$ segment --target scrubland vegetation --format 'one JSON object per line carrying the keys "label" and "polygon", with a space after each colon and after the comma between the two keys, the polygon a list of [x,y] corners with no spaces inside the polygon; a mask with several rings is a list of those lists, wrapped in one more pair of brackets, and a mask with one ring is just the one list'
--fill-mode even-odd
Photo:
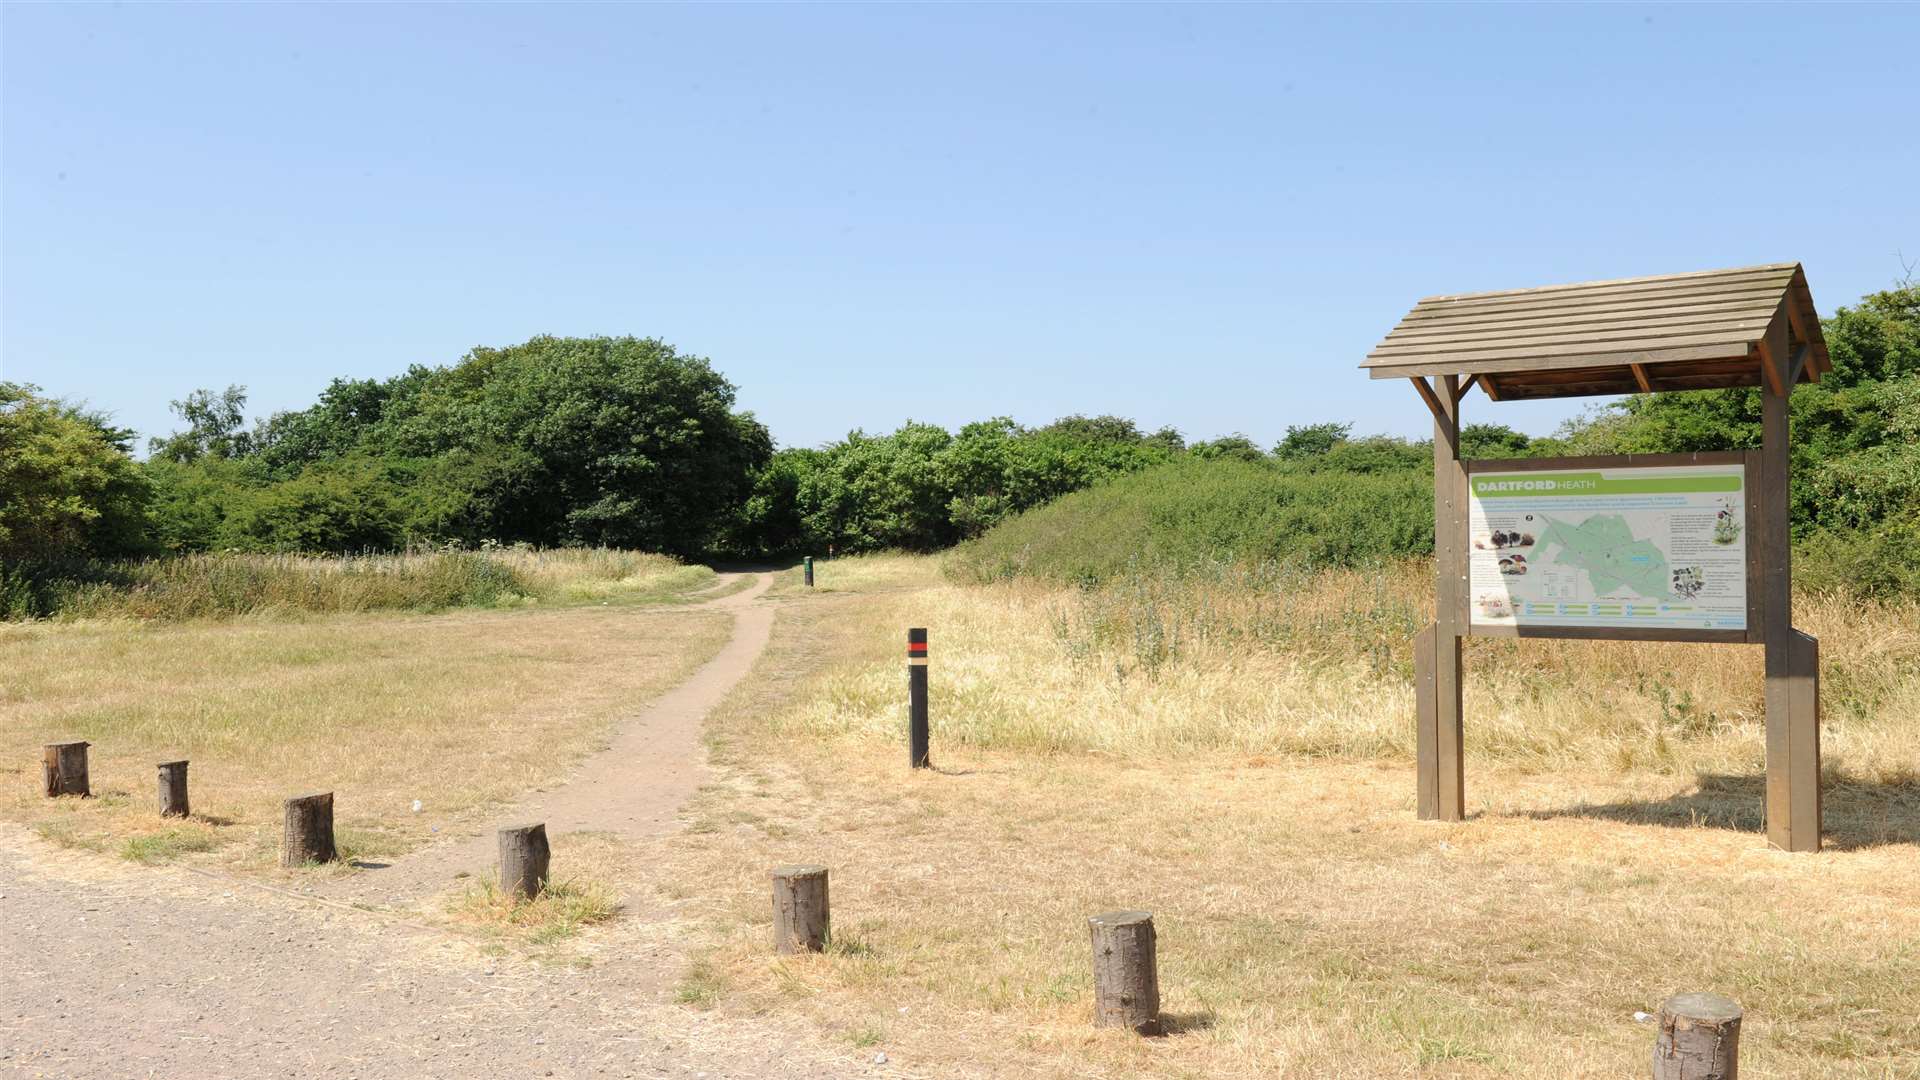
{"label": "scrubland vegetation", "polygon": [[[313,406],[246,422],[244,388],[194,391],[174,404],[186,427],[150,443],[150,460],[132,460],[133,435],[103,416],[22,385],[0,383],[0,560],[13,580],[42,574],[33,563],[210,551],[340,553],[440,545],[612,546],[677,554],[751,556],[937,549],[972,538],[1067,495],[1145,473],[1138,486],[1069,504],[1070,511],[1183,555],[1340,565],[1430,551],[1430,533],[1412,520],[1430,483],[1430,443],[1382,436],[1355,437],[1344,422],[1296,424],[1270,449],[1235,433],[1202,442],[1120,418],[1071,416],[1033,427],[997,416],[957,430],[911,421],[889,434],[852,433],[823,447],[778,449],[752,414],[734,411],[735,388],[707,362],[654,339],[539,337],[517,346],[476,349],[450,367],[417,366],[387,380],[335,380]],[[1880,595],[1920,591],[1920,570],[1908,555],[1920,541],[1920,287],[1906,281],[1823,320],[1835,368],[1793,396],[1793,522],[1803,584]],[[1758,445],[1760,408],[1755,389],[1637,395],[1576,418],[1549,437],[1531,437],[1499,424],[1478,396],[1469,401],[1461,449],[1469,458],[1719,450]],[[1020,539],[1068,523],[1064,516],[1004,532],[987,572],[1022,573]],[[1096,542],[1118,551],[1120,534]]]}
{"label": "scrubland vegetation", "polygon": [[[863,1049],[902,1041],[922,1065],[1058,1075],[1616,1077],[1642,1068],[1649,1033],[1628,1018],[1675,990],[1713,988],[1748,1006],[1749,1074],[1799,1078],[1908,1076],[1920,1054],[1920,863],[1920,288],[1905,284],[1826,320],[1836,370],[1794,396],[1795,624],[1820,638],[1828,853],[1814,860],[1768,852],[1761,838],[1762,686],[1759,649],[1667,643],[1476,640],[1467,643],[1468,823],[1414,821],[1411,635],[1431,617],[1431,446],[1326,423],[1295,427],[1270,450],[1235,435],[1199,443],[1112,417],[903,428],[779,453],[711,366],[651,340],[545,338],[380,382],[337,381],[314,407],[245,426],[238,391],[182,401],[187,427],[133,462],[127,434],[81,409],[8,385],[0,407],[0,615],[30,621],[0,628],[0,774],[12,772],[0,809],[56,839],[137,859],[269,864],[277,800],[316,781],[338,790],[344,847],[377,857],[528,790],[592,747],[613,716],[677,680],[720,646],[723,616],[618,605],[696,589],[711,572],[605,544],[687,554],[953,549],[822,560],[815,590],[782,580],[774,650],[712,723],[721,781],[701,794],[657,884],[666,900],[698,897],[701,948],[680,998],[701,1008],[807,1011]],[[1728,449],[1757,441],[1758,396],[1739,390],[1633,397],[1538,439],[1484,423],[1462,431],[1468,457]],[[1170,1040],[1090,1032],[1084,917],[1117,906],[1156,911]],[[816,860],[834,867],[835,943],[826,956],[767,960],[763,867]],[[563,890],[546,909],[514,908],[476,889],[450,915],[522,945],[574,934],[610,912],[608,894]],[[932,628],[934,773],[905,770],[899,648],[906,626]],[[95,801],[35,799],[27,770],[41,742],[78,734],[95,741]],[[194,759],[196,819],[162,824],[144,806],[154,760]],[[624,881],[658,871],[609,856]],[[313,555],[434,544],[413,554]]]}
{"label": "scrubland vegetation", "polygon": [[478,551],[446,550],[333,557],[290,554],[199,554],[165,558],[38,563],[12,572],[0,566],[0,617],[121,618],[168,620],[274,614],[362,612],[393,608],[422,612],[462,607],[498,607],[540,602],[663,599],[714,580],[713,571],[665,556],[629,551],[583,548],[548,550],[498,548]]}

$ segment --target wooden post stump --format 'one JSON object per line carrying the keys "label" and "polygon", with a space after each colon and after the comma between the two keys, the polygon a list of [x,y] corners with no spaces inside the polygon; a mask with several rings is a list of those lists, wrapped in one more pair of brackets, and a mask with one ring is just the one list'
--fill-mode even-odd
{"label": "wooden post stump", "polygon": [[817,952],[824,950],[830,933],[828,868],[816,865],[777,866],[772,872],[774,917],[774,944],[776,953],[788,954],[806,951]]}
{"label": "wooden post stump", "polygon": [[190,813],[188,791],[188,760],[159,763],[158,768],[158,807],[160,816],[188,817]]}
{"label": "wooden post stump", "polygon": [[282,866],[292,868],[309,864],[336,861],[337,855],[334,839],[333,793],[328,792],[292,798],[285,801]]}
{"label": "wooden post stump", "polygon": [[43,775],[45,796],[50,798],[65,795],[90,796],[87,749],[90,744],[85,741],[72,741],[44,745],[43,750]]}
{"label": "wooden post stump", "polygon": [[1144,1035],[1160,1035],[1162,1030],[1159,1014],[1160,1003],[1157,978],[1156,935],[1151,913],[1140,911],[1118,911],[1089,918],[1094,968],[1096,1027],[1126,1027]]}
{"label": "wooden post stump", "polygon": [[1743,1010],[1731,999],[1712,993],[1685,993],[1668,998],[1659,1009],[1657,1038],[1652,1055],[1653,1080],[1737,1080],[1739,1039]]}
{"label": "wooden post stump", "polygon": [[544,889],[549,879],[550,849],[543,823],[501,829],[498,833],[499,865],[499,888],[504,895],[515,901],[535,898]]}

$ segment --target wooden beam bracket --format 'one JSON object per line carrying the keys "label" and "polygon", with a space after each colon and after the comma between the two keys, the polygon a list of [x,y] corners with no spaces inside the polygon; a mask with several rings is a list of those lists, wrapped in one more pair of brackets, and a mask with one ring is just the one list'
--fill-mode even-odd
{"label": "wooden beam bracket", "polygon": [[1444,424],[1448,422],[1448,415],[1425,376],[1412,376],[1410,381],[1418,392],[1435,419],[1436,423]]}

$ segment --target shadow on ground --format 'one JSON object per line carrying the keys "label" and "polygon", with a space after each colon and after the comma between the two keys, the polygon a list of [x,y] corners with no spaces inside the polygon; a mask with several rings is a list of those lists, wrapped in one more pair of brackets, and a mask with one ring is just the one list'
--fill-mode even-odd
{"label": "shadow on ground", "polygon": [[[1719,828],[1764,833],[1764,777],[1698,773],[1694,790],[1658,800],[1632,800],[1601,804],[1581,804],[1527,812],[1524,816],[1539,820],[1574,817],[1688,828]],[[1831,849],[1856,850],[1895,844],[1920,845],[1920,781],[1889,783],[1856,779],[1838,773],[1823,777],[1824,846]]]}
{"label": "shadow on ground", "polygon": [[1214,1027],[1217,1021],[1216,1014],[1210,1010],[1205,1011],[1178,1013],[1162,1013],[1160,1018],[1163,1036],[1172,1037],[1190,1033],[1208,1030]]}

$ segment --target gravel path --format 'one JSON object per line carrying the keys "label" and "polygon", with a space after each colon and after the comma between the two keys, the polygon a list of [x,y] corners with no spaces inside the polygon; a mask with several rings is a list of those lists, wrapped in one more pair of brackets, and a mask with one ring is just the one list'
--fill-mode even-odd
{"label": "gravel path", "polygon": [[0,1075],[59,1078],[474,1077],[825,1077],[878,1075],[796,1027],[721,1021],[670,1003],[668,987],[680,961],[665,939],[573,971],[490,957],[462,938],[405,927],[373,915],[309,904],[171,869],[143,869],[52,848],[16,825],[0,829]]}
{"label": "gravel path", "polygon": [[[724,1021],[671,1003],[671,987],[683,963],[666,922],[580,970],[487,955],[470,940],[362,911],[310,902],[178,868],[147,869],[53,847],[18,826],[0,826],[0,1074],[40,1077],[805,1077],[881,1075],[889,1070],[820,1042],[810,1030],[776,1020]],[[735,612],[735,634],[717,656],[630,721],[565,784],[527,799],[507,820],[546,820],[551,834],[591,828],[637,839],[670,831],[679,805],[697,788],[705,762],[699,731],[704,716],[750,668],[770,637],[772,610],[755,602],[772,582],[766,575],[752,589],[703,604]],[[330,896],[410,906],[445,888],[459,869],[482,869],[492,861],[491,829],[319,887]]]}

